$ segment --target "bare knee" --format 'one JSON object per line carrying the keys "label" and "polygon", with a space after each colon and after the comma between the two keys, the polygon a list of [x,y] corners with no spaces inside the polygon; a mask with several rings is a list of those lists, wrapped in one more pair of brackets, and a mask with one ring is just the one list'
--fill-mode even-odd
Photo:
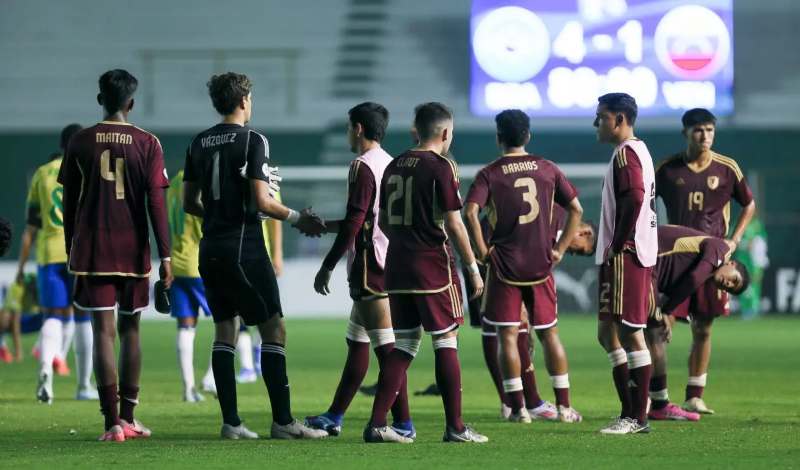
{"label": "bare knee", "polygon": [[712,321],[700,320],[694,320],[691,325],[692,329],[693,338],[697,341],[705,341],[710,338],[711,334]]}
{"label": "bare knee", "polygon": [[599,344],[608,352],[621,348],[621,345],[617,337],[615,325],[612,321],[600,321],[598,324],[597,336]]}
{"label": "bare knee", "polygon": [[273,315],[269,320],[258,325],[258,329],[261,335],[262,342],[271,343],[275,343],[285,345],[286,343],[286,335],[285,324],[281,316],[277,315]]}
{"label": "bare knee", "polygon": [[132,315],[119,315],[117,325],[118,333],[121,338],[128,337],[139,334],[139,323],[140,315],[141,314],[137,313]]}
{"label": "bare knee", "polygon": [[232,319],[224,320],[219,322],[215,322],[215,341],[231,345],[235,344],[238,331],[238,325],[236,319]]}

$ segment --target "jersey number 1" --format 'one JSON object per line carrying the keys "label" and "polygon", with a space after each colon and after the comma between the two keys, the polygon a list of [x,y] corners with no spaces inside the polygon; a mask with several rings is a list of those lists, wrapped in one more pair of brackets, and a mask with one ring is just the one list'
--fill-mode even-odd
{"label": "jersey number 1", "polygon": [[[413,176],[404,181],[403,177],[399,175],[391,175],[387,181],[387,185],[391,185],[395,188],[389,192],[387,202],[388,223],[391,225],[400,225],[411,226],[413,213],[412,204]],[[404,202],[403,207],[403,211],[401,215],[395,215],[393,208],[395,202],[402,199]]]}
{"label": "jersey number 1", "polygon": [[116,200],[123,200],[125,195],[124,178],[125,162],[123,158],[115,158],[115,172],[110,171],[111,150],[106,150],[101,153],[100,168],[101,177],[107,181],[115,182],[115,186]]}

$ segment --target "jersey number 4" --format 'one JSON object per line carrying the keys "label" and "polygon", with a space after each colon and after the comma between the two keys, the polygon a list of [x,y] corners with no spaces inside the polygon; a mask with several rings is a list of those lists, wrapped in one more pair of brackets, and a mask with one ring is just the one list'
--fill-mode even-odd
{"label": "jersey number 4", "polygon": [[[387,205],[388,223],[391,225],[400,225],[411,226],[413,213],[412,204],[413,176],[408,177],[405,181],[403,177],[399,175],[391,175],[387,181],[387,186],[393,186],[393,188],[388,192]],[[401,200],[403,201],[403,209],[400,215],[395,214],[394,203]]]}
{"label": "jersey number 4", "polygon": [[106,150],[101,153],[100,164],[100,171],[102,179],[115,183],[116,200],[120,200],[124,199],[125,193],[124,177],[125,161],[123,158],[114,158],[115,166],[115,171],[111,172],[111,150]]}

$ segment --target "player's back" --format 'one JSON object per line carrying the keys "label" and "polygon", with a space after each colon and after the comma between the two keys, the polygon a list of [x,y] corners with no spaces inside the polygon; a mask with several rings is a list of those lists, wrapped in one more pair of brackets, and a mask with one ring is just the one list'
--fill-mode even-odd
{"label": "player's back", "polygon": [[[163,165],[163,154],[160,143],[154,135],[130,124],[104,121],[79,132],[71,138],[61,175],[72,174],[76,166],[80,176],[80,188],[72,188],[80,191],[70,258],[70,269],[77,274],[146,276],[150,270],[150,253],[147,208],[147,193],[153,187],[166,187],[168,183]],[[75,165],[64,171],[64,165]]]}
{"label": "player's back", "polygon": [[171,241],[171,256],[174,275],[180,277],[200,277],[198,269],[198,261],[199,243],[202,236],[201,219],[185,212],[183,206],[182,188],[184,171],[180,170],[171,180],[167,195],[167,201]]}
{"label": "player's back", "polygon": [[676,284],[702,261],[708,262],[715,266],[719,265],[726,259],[729,250],[728,246],[723,239],[711,236],[693,228],[675,225],[660,225],[658,229],[659,250],[656,274],[660,291]]}
{"label": "player's back", "polygon": [[490,241],[490,255],[498,276],[505,281],[515,283],[528,283],[542,280],[550,274],[552,263],[551,251],[554,245],[554,232],[553,227],[554,205],[566,206],[578,193],[554,163],[534,155],[503,156],[482,169],[476,177],[474,189],[484,185],[488,188],[488,200],[486,206],[489,220],[493,227]]}
{"label": "player's back", "polygon": [[63,213],[63,187],[57,180],[63,158],[58,157],[38,168],[32,179],[28,199],[28,223],[38,227],[36,246],[37,263],[41,265],[59,263],[66,263],[67,257],[64,242]]}
{"label": "player's back", "polygon": [[397,157],[387,166],[383,176],[380,193],[382,218],[386,221],[386,234],[389,241],[386,264],[386,280],[388,292],[437,292],[449,287],[453,276],[450,252],[446,245],[447,236],[444,230],[444,212],[461,209],[461,203],[458,191],[458,177],[456,164],[451,160],[432,151],[420,151],[410,150]]}

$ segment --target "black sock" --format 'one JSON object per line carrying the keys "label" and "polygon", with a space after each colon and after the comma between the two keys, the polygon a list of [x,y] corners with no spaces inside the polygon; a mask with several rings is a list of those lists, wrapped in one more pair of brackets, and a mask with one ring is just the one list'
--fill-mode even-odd
{"label": "black sock", "polygon": [[293,421],[290,404],[290,394],[289,383],[286,371],[286,365],[285,350],[283,345],[276,343],[262,343],[261,350],[261,359],[262,375],[266,385],[270,399],[273,417],[273,421],[281,425],[286,425]]}
{"label": "black sock", "polygon": [[235,347],[231,345],[221,342],[214,342],[212,349],[212,367],[216,385],[218,399],[222,413],[224,423],[234,426],[240,425],[241,421],[238,415],[236,386],[234,365],[235,351]]}

